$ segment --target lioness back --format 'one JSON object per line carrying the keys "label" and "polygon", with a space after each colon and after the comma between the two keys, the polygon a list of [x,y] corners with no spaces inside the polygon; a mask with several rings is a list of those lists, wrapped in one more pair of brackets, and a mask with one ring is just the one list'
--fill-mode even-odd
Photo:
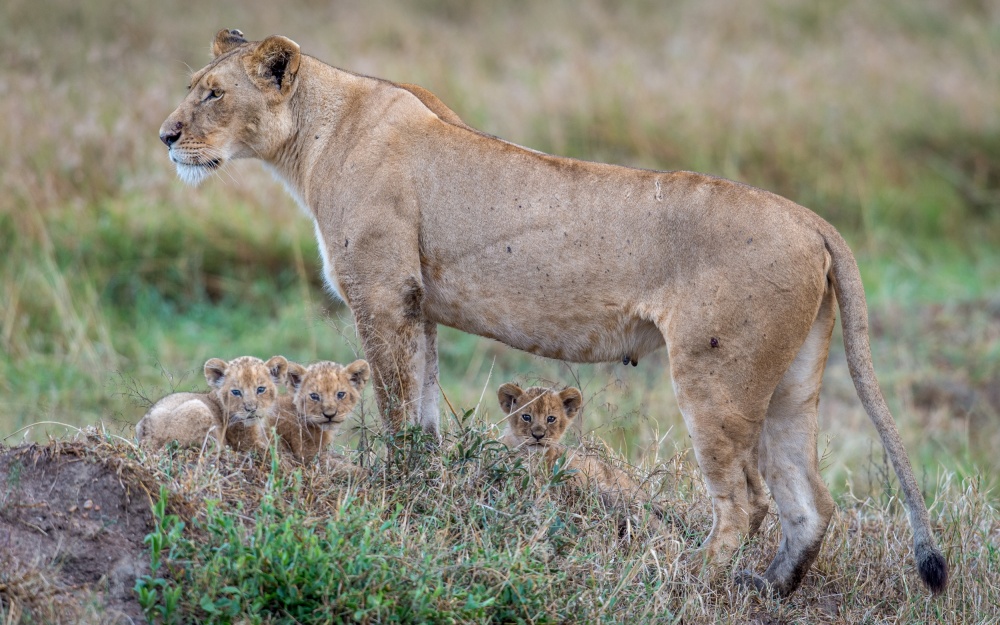
{"label": "lioness back", "polygon": [[267,445],[264,423],[269,420],[277,404],[277,384],[284,381],[287,362],[282,356],[275,356],[266,363],[255,357],[243,356],[229,362],[216,358],[209,359],[204,366],[206,380],[212,390],[205,393],[184,392],[167,395],[152,406],[136,426],[136,435],[139,443],[157,450],[174,440],[183,446],[201,446],[210,440],[217,442],[222,441],[237,450],[265,449]]}
{"label": "lioness back", "polygon": [[370,376],[370,368],[366,361],[358,360],[346,366],[330,361],[320,361],[305,367],[296,363],[289,363],[287,374],[287,384],[292,393],[283,396],[279,399],[274,427],[280,439],[282,449],[290,453],[301,462],[310,461],[330,445],[336,432],[358,404],[362,391]]}

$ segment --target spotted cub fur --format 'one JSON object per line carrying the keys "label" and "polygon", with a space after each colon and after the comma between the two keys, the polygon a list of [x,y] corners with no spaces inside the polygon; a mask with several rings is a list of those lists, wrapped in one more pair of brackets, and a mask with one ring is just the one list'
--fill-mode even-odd
{"label": "spotted cub fur", "polygon": [[330,361],[317,362],[305,367],[296,363],[289,363],[287,374],[287,386],[293,393],[281,397],[276,415],[275,427],[283,450],[290,453],[301,462],[306,462],[314,458],[331,443],[336,432],[358,403],[363,389],[370,377],[370,366],[365,360],[358,360],[346,366]]}
{"label": "spotted cub fur", "polygon": [[173,393],[161,399],[152,406],[136,426],[136,434],[139,442],[153,449],[161,448],[171,441],[177,441],[184,446],[201,446],[209,439],[224,442],[238,451],[266,450],[268,444],[266,429],[277,407],[277,385],[284,383],[288,364],[283,356],[274,356],[266,362],[251,356],[242,356],[227,362],[218,358],[209,359],[204,366],[205,378],[211,390],[206,393]]}

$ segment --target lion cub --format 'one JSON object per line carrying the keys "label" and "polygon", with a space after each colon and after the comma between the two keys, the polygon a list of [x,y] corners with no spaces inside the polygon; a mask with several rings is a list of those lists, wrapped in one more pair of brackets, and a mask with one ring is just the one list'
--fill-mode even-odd
{"label": "lion cub", "polygon": [[[573,419],[577,416],[582,405],[582,394],[577,388],[568,388],[560,392],[540,387],[524,389],[509,383],[499,387],[498,398],[500,405],[507,415],[507,426],[500,440],[509,448],[526,453],[544,454],[545,463],[551,468],[559,458],[565,455],[568,469],[575,471],[570,479],[579,486],[596,490],[605,503],[611,505],[627,504],[634,501],[645,502],[649,500],[642,487],[623,471],[605,462],[595,455],[569,448],[559,443]],[[654,511],[660,516],[659,508],[654,506]]]}
{"label": "lion cub", "polygon": [[358,403],[363,389],[370,377],[370,367],[366,360],[358,360],[346,366],[328,361],[317,362],[305,367],[296,363],[288,363],[287,386],[294,393],[281,396],[274,424],[282,449],[290,453],[301,462],[306,462],[314,458],[332,442],[335,433]]}
{"label": "lion cub", "polygon": [[156,450],[175,440],[185,446],[201,446],[207,438],[222,441],[239,451],[266,450],[268,444],[266,430],[277,406],[278,394],[276,385],[284,382],[288,363],[283,356],[274,356],[266,362],[251,356],[242,356],[228,362],[217,358],[209,359],[204,366],[205,379],[212,390],[206,393],[173,393],[161,399],[152,406],[135,427],[138,441]]}

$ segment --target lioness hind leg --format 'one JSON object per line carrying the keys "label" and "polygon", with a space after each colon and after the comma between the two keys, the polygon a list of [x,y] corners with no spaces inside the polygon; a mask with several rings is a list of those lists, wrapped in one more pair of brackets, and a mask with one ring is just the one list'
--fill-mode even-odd
{"label": "lioness hind leg", "polygon": [[766,408],[766,399],[753,406],[739,406],[730,400],[714,401],[709,398],[728,398],[733,396],[724,385],[708,376],[697,378],[683,375],[683,360],[671,353],[670,357],[678,404],[691,437],[694,451],[712,502],[713,512],[713,527],[702,548],[705,563],[713,568],[726,565],[751,529],[751,495],[760,481],[757,465],[758,442]]}
{"label": "lioness hind leg", "polygon": [[747,482],[749,525],[748,535],[753,536],[758,532],[769,510],[769,498],[764,488],[764,482],[758,469],[759,463],[759,451],[755,449],[750,464],[745,471]]}
{"label": "lioness hind leg", "polygon": [[817,421],[819,394],[834,322],[835,297],[831,289],[824,297],[816,319],[805,342],[772,396],[760,442],[760,469],[778,506],[783,538],[776,555],[763,577],[774,591],[785,596],[795,590],[817,556],[834,510],[834,502],[819,474],[817,451]]}

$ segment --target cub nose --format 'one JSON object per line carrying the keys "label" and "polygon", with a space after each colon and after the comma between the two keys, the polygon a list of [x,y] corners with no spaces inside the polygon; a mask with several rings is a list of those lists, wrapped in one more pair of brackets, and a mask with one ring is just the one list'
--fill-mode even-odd
{"label": "cub nose", "polygon": [[543,437],[544,439],[545,434],[544,432],[540,433],[532,432],[532,435],[535,439],[540,441]]}
{"label": "cub nose", "polygon": [[161,132],[159,136],[160,140],[169,148],[180,138],[182,125],[181,122],[176,122],[170,129],[161,129]]}
{"label": "cub nose", "polygon": [[323,412],[323,416],[328,420],[332,420],[337,414],[337,412],[335,411],[332,413]]}

